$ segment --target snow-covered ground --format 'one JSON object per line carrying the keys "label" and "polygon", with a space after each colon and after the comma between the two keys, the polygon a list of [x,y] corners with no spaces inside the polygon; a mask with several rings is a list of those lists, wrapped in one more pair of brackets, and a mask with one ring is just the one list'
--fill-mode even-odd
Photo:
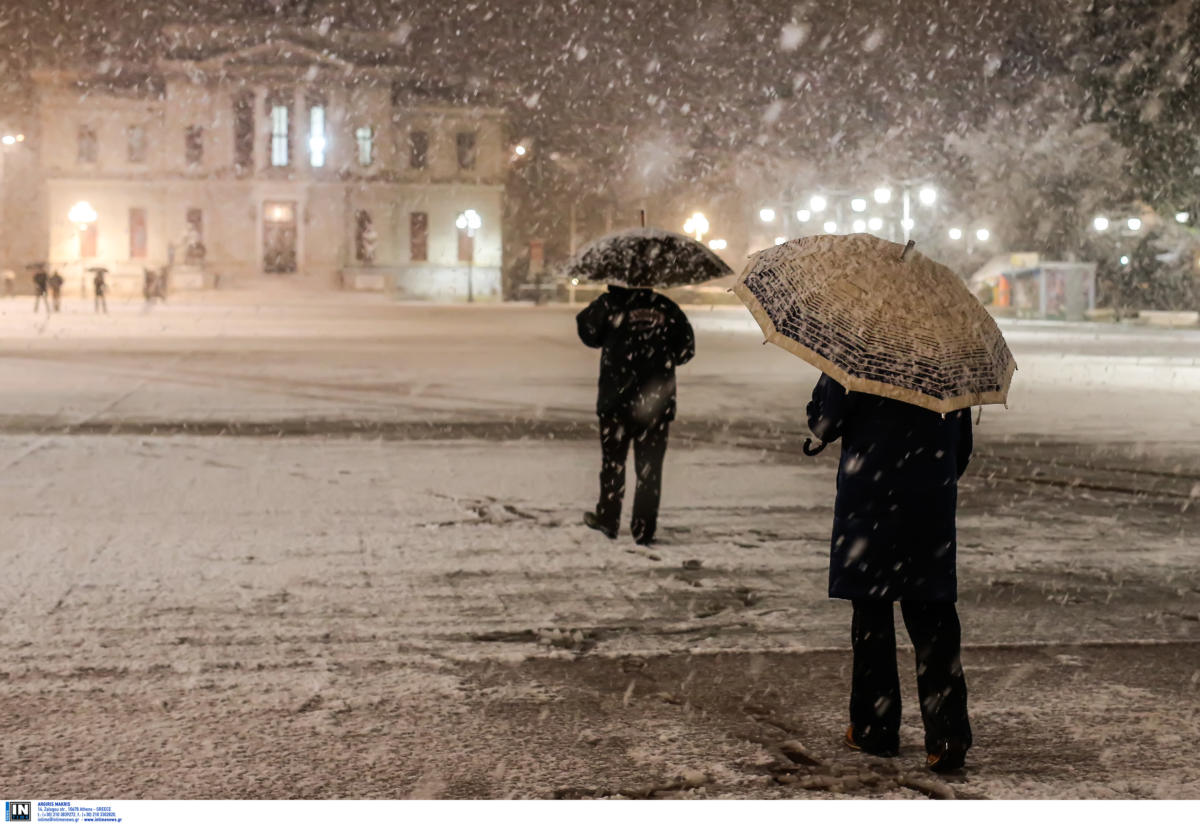
{"label": "snow-covered ground", "polygon": [[[0,301],[0,507],[1,617],[0,730],[10,743],[2,771],[31,797],[689,795],[747,797],[954,794],[970,797],[1197,797],[1200,785],[1194,742],[1200,737],[1200,408],[1200,332],[1059,324],[1005,324],[1019,366],[1008,409],[985,409],[960,514],[960,596],[977,742],[966,778],[924,784],[912,683],[899,768],[840,752],[846,693],[847,606],[824,598],[835,455],[802,457],[803,409],[816,372],[762,339],[747,312],[725,308],[688,310],[698,334],[698,358],[681,372],[680,411],[668,457],[660,546],[637,554],[626,536],[611,543],[577,524],[596,493],[593,413],[596,354],[576,342],[571,307],[393,305],[373,297],[280,293],[215,296],[146,311],[133,302],[99,318],[79,307],[47,320],[23,301]],[[800,738],[821,764],[785,770],[777,745]]]}

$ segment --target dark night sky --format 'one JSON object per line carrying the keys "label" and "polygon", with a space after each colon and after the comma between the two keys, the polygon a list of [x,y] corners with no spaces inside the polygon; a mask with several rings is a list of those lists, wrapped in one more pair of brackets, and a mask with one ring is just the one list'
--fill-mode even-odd
{"label": "dark night sky", "polygon": [[606,2],[451,2],[445,0],[324,2],[106,0],[53,0],[35,5],[5,0],[0,5],[0,37],[8,48],[8,71],[36,62],[92,63],[107,57],[149,62],[159,47],[154,33],[167,22],[281,21],[316,28],[327,17],[333,25],[387,31],[400,46],[400,59],[421,77],[462,79],[490,91],[511,107],[515,129],[571,152],[603,161],[634,135],[654,133],[716,156],[764,140],[781,152],[819,152],[898,128],[919,141],[985,114],[996,102],[1028,91],[1032,80],[1062,71],[1064,15],[1061,6],[1024,0],[860,0],[754,3],[719,0],[614,0]]}

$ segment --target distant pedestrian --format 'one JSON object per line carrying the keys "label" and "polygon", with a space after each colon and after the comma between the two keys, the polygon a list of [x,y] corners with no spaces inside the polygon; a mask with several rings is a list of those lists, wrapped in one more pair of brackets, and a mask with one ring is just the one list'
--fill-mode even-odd
{"label": "distant pedestrian", "polygon": [[48,284],[53,302],[53,312],[61,312],[61,293],[64,280],[58,271],[55,269],[48,279]]}
{"label": "distant pedestrian", "polygon": [[5,269],[3,272],[4,290],[6,295],[11,298],[15,298],[15,286],[16,274],[14,270],[10,269]]}
{"label": "distant pedestrian", "polygon": [[157,294],[157,279],[154,270],[144,266],[144,276],[143,293],[147,310],[149,308]]}
{"label": "distant pedestrian", "polygon": [[676,413],[676,389],[675,368],[688,362],[694,355],[694,334],[685,314],[672,300],[647,288],[627,288],[612,285],[577,316],[578,335],[586,346],[602,349],[597,404],[602,452],[599,501],[594,511],[585,513],[584,523],[611,538],[617,537],[625,486],[625,469],[629,447],[632,441],[637,476],[631,530],[638,545],[654,543],[669,425]]}
{"label": "distant pedestrian", "polygon": [[818,381],[807,409],[809,427],[823,443],[842,439],[829,573],[829,597],[852,600],[853,612],[851,635],[853,658],[848,746],[879,756],[897,755],[902,701],[897,671],[893,605],[897,600],[915,650],[918,686],[928,766],[939,773],[961,768],[973,739],[967,711],[967,687],[960,660],[961,631],[956,609],[956,529],[957,481],[966,468],[973,448],[969,408],[943,415],[897,400],[847,390],[825,374]]}
{"label": "distant pedestrian", "polygon": [[106,297],[107,291],[107,286],[105,277],[106,271],[103,269],[96,269],[94,273],[94,309],[97,314],[103,309],[104,314],[108,314]]}
{"label": "distant pedestrian", "polygon": [[37,268],[33,276],[33,280],[35,291],[35,302],[34,311],[37,312],[40,303],[44,303],[47,314],[50,314],[51,310],[50,302],[48,292],[48,275],[44,268]]}

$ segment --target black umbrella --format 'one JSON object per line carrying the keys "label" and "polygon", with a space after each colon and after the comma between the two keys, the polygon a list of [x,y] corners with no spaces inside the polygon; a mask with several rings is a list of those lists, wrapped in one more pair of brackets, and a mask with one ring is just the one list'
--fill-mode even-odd
{"label": "black umbrella", "polygon": [[99,274],[106,274],[110,271],[106,268],[102,267],[88,267],[86,271]]}
{"label": "black umbrella", "polygon": [[732,270],[706,246],[686,236],[657,229],[635,228],[604,236],[585,246],[567,267],[567,278],[642,288],[692,285],[732,274]]}

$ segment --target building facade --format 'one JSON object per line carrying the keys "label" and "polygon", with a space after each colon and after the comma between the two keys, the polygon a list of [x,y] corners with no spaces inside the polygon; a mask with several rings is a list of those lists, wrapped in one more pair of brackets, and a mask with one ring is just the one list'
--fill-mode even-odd
{"label": "building facade", "polygon": [[289,278],[337,287],[394,291],[402,297],[443,299],[499,299],[501,292],[503,185],[509,159],[503,112],[457,92],[419,87],[375,34],[327,33],[320,39],[172,26],[164,31],[162,57],[151,67],[101,66],[92,71],[45,69],[33,71],[34,107],[33,161],[26,210],[35,213],[22,240],[7,242],[10,265],[42,260],[88,287],[88,268],[104,266],[115,289],[140,289],[143,269],[167,269],[170,289],[209,288],[272,278]]}

